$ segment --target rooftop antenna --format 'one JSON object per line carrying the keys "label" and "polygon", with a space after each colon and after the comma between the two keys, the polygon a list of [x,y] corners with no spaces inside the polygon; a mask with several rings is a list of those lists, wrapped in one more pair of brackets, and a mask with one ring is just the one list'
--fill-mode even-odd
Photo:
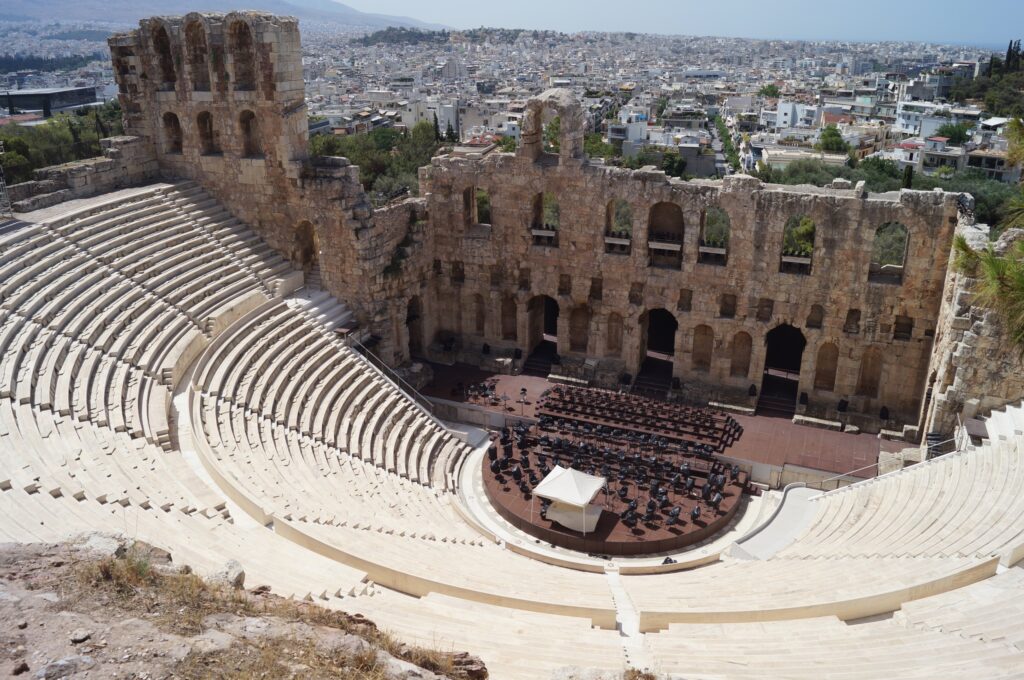
{"label": "rooftop antenna", "polygon": [[[13,219],[12,207],[7,189],[7,185],[2,165],[0,165],[0,218],[9,218]],[[0,140],[0,158],[5,154],[4,143]]]}

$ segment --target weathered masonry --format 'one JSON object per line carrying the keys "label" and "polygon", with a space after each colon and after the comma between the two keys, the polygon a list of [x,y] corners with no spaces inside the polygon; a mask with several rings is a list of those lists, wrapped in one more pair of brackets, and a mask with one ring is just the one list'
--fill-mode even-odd
{"label": "weathered masonry", "polygon": [[[397,366],[419,357],[519,371],[531,358],[554,365],[551,371],[607,386],[650,380],[698,400],[712,399],[750,406],[764,395],[777,395],[808,415],[843,420],[868,429],[903,429],[914,439],[933,402],[927,397],[942,366],[931,366],[938,320],[954,318],[943,295],[954,232],[972,221],[959,194],[907,191],[873,195],[841,181],[829,188],[766,185],[748,176],[687,183],[650,170],[630,171],[592,162],[583,153],[583,116],[571,93],[552,89],[529,102],[520,148],[514,153],[462,153],[439,157],[420,171],[420,196],[374,210],[358,183],[358,170],[340,158],[309,158],[298,27],[292,18],[245,12],[150,19],[109,41],[128,128],[119,148],[143,146],[163,177],[195,179],[299,266],[320,268],[326,288],[350,303],[383,359]],[[944,399],[936,426],[946,430],[971,390],[957,383],[957,400]],[[562,134],[557,154],[544,151],[543,120],[558,114]]]}

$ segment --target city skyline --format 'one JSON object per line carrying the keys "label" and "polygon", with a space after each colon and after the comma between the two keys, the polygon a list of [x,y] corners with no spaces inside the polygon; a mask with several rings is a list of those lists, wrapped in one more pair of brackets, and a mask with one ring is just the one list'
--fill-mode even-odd
{"label": "city skyline", "polygon": [[903,3],[893,3],[882,0],[863,0],[855,9],[799,0],[780,0],[769,7],[754,0],[734,0],[716,5],[684,0],[653,0],[645,5],[645,11],[626,12],[620,4],[566,0],[557,4],[531,0],[520,0],[513,18],[504,10],[484,3],[469,4],[450,0],[437,0],[429,5],[410,0],[347,0],[346,4],[361,11],[405,15],[427,22],[443,24],[457,30],[482,26],[555,30],[565,32],[598,31],[622,31],[682,35],[702,35],[759,39],[879,41],[913,41],[971,45],[997,49],[1015,36],[1004,27],[1024,24],[1024,4],[1015,0],[995,0],[987,5],[990,15],[999,21],[967,24],[956,20],[956,12],[964,6],[952,0],[913,0]]}

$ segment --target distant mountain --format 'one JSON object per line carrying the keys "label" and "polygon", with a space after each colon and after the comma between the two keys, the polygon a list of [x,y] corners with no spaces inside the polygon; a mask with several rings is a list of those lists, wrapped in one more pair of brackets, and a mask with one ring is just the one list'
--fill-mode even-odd
{"label": "distant mountain", "polygon": [[225,12],[242,9],[255,9],[282,15],[296,16],[300,21],[330,22],[347,26],[375,29],[391,26],[401,26],[431,29],[442,27],[410,18],[361,12],[341,3],[330,0],[74,0],[3,0],[3,15],[50,21],[105,21],[113,23],[135,24],[142,18],[161,15],[182,15],[194,11]]}

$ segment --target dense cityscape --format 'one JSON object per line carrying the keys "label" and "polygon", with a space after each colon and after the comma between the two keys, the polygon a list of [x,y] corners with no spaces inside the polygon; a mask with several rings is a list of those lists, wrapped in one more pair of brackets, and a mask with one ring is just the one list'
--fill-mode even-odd
{"label": "dense cityscape", "polygon": [[36,678],[379,680],[1021,680],[1024,661],[1024,68],[1021,0],[992,0],[982,13],[956,0],[862,0],[858,3],[656,0],[638,6],[578,0],[491,5],[438,0],[252,0],[259,10],[217,0],[6,0],[0,16],[0,618],[0,674]]}

